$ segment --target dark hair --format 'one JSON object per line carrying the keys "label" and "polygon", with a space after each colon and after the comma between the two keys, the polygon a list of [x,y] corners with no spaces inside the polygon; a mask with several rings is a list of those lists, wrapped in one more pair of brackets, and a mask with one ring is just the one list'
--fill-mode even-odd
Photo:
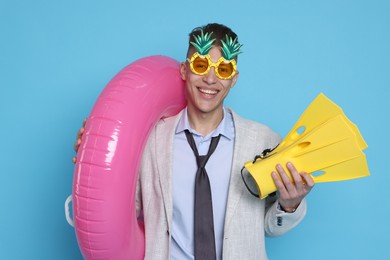
{"label": "dark hair", "polygon": [[189,45],[187,55],[188,57],[189,52],[194,49],[194,46],[190,43],[196,41],[195,36],[200,35],[202,30],[204,34],[208,33],[212,33],[212,38],[215,38],[216,40],[213,44],[214,46],[221,47],[222,45],[221,40],[226,40],[226,35],[232,38],[233,40],[237,38],[237,43],[238,41],[238,37],[236,33],[234,32],[228,27],[224,25],[216,23],[210,23],[208,24],[203,26],[197,27],[192,30],[189,35]]}

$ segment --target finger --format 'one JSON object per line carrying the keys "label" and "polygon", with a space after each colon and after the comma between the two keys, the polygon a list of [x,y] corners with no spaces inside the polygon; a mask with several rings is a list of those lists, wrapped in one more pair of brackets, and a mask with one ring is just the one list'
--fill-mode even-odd
{"label": "finger", "polygon": [[277,171],[279,174],[283,182],[286,189],[289,194],[294,195],[296,194],[296,188],[293,182],[288,175],[284,169],[279,163],[276,167]]}
{"label": "finger", "polygon": [[83,134],[85,130],[85,127],[84,126],[80,128],[77,134],[77,138],[76,136],[77,139],[81,138],[81,137]]}
{"label": "finger", "polygon": [[74,149],[76,152],[76,154],[78,150],[81,143],[81,139],[85,130],[85,128],[80,128],[80,129],[77,134],[76,141],[74,145]]}
{"label": "finger", "polygon": [[74,146],[74,151],[77,153],[81,143],[81,139],[79,138],[78,138],[75,143]]}
{"label": "finger", "polygon": [[283,197],[283,198],[288,196],[288,193],[284,184],[280,176],[277,172],[273,171],[271,174],[271,175],[278,190],[281,197]]}
{"label": "finger", "polygon": [[306,188],[307,186],[310,190],[314,187],[315,183],[314,180],[311,175],[310,175],[305,172],[303,172],[299,175],[301,175],[306,185]]}
{"label": "finger", "polygon": [[[79,130],[76,137],[76,141],[74,145],[74,151],[77,153],[81,143],[81,139],[83,134],[84,133],[87,120],[87,118],[86,117],[83,121],[82,126]],[[72,157],[73,164],[74,163],[76,163],[77,159],[77,157]]]}
{"label": "finger", "polygon": [[295,188],[299,191],[301,191],[304,187],[303,179],[301,175],[299,174],[297,170],[293,164],[294,163],[288,162],[286,165],[292,177],[293,181],[295,185]]}
{"label": "finger", "polygon": [[85,130],[86,122],[87,122],[87,118],[86,117],[83,121],[82,125],[77,134],[77,138],[76,136],[77,139],[81,137]]}

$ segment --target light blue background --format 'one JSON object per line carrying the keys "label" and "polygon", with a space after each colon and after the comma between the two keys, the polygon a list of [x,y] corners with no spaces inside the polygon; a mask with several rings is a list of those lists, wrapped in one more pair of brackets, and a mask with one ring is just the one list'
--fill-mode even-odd
{"label": "light blue background", "polygon": [[127,64],[145,56],[161,54],[183,61],[187,46],[187,34],[193,27],[215,21],[229,25],[237,32],[244,47],[239,61],[240,77],[226,103],[243,116],[269,125],[285,136],[299,116],[318,93],[322,92],[342,107],[350,119],[358,125],[369,146],[366,153],[371,173],[370,177],[346,182],[318,184],[308,197],[309,207],[307,217],[297,228],[283,237],[266,239],[269,259],[387,259],[389,250],[390,174],[388,167],[389,128],[390,46],[390,1],[337,0],[209,1],[124,1],[70,0],[66,1],[40,0],[30,1],[0,0],[0,106],[1,166],[0,259],[81,259],[73,228],[66,223],[63,202],[71,192],[73,169],[72,158],[75,135],[83,120],[89,113],[98,95],[110,79]]}

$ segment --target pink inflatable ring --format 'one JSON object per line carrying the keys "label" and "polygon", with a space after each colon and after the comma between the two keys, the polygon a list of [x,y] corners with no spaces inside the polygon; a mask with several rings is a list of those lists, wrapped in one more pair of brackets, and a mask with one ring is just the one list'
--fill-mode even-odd
{"label": "pink inflatable ring", "polygon": [[83,138],[78,153],[73,183],[73,215],[77,239],[81,251],[85,259],[143,259],[145,251],[144,232],[143,223],[137,220],[135,201],[136,186],[140,161],[146,141],[152,128],[160,118],[167,117],[177,114],[185,105],[184,82],[180,77],[179,64],[176,60],[162,56],[151,56],[134,62],[123,69],[111,80],[100,95],[87,121]]}

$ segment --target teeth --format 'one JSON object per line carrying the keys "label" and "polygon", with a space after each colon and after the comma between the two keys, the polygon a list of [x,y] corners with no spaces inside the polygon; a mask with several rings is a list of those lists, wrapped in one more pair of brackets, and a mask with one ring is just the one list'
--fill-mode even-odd
{"label": "teeth", "polygon": [[207,94],[214,95],[212,94],[216,94],[219,92],[215,90],[200,89],[199,88],[200,92]]}

